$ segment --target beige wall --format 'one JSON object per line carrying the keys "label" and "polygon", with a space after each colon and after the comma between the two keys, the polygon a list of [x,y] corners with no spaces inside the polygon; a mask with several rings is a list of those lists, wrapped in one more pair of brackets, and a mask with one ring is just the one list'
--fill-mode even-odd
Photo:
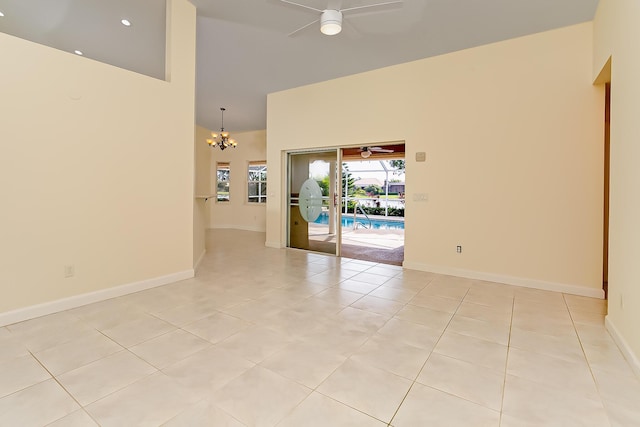
{"label": "beige wall", "polygon": [[606,62],[611,58],[611,184],[610,217],[609,300],[607,323],[626,353],[627,357],[633,360],[640,376],[640,191],[640,163],[640,57],[638,53],[638,41],[640,37],[640,3],[634,0],[600,0],[594,23],[594,49],[593,78],[599,75]]}
{"label": "beige wall", "polygon": [[[0,313],[166,276],[188,274],[193,265],[194,97],[195,75],[195,8],[186,0],[168,1],[168,15],[171,25],[168,33],[169,83],[0,33],[2,64],[0,68],[0,200]],[[75,265],[75,277],[64,278],[64,265]]]}
{"label": "beige wall", "polygon": [[230,162],[230,202],[218,202],[213,199],[208,202],[210,215],[208,228],[232,228],[236,229],[265,232],[265,215],[266,209],[264,204],[248,203],[247,198],[248,173],[247,169],[250,161],[266,161],[266,130],[236,133],[232,132],[232,136],[238,143],[237,148],[229,148],[223,151],[218,148],[208,148],[206,141],[210,132],[206,131],[197,143],[207,148],[208,160],[210,165],[211,193],[215,194],[216,183],[215,178],[215,170],[217,162]]}
{"label": "beige wall", "polygon": [[206,250],[205,238],[210,216],[209,207],[213,200],[206,197],[212,194],[211,187],[210,150],[207,144],[201,143],[208,138],[210,134],[209,130],[200,126],[196,126],[195,130],[194,149],[194,160],[195,168],[194,183],[195,187],[194,214],[193,263],[195,268],[202,258]]}
{"label": "beige wall", "polygon": [[[592,23],[578,25],[268,95],[268,159],[270,192],[275,191],[267,206],[267,245],[279,247],[285,245],[284,151],[306,148],[358,145],[405,140],[407,199],[405,266],[601,297],[603,174],[603,89],[591,85]],[[413,202],[412,194],[428,193],[428,202]],[[427,162],[419,163],[413,159],[420,150],[426,152]],[[463,245],[463,254],[456,254],[456,245]]]}

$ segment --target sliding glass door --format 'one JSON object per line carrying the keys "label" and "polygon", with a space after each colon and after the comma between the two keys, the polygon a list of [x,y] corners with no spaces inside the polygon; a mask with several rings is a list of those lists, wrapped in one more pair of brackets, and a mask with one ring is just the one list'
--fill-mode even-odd
{"label": "sliding glass door", "polygon": [[339,150],[335,150],[289,153],[288,158],[288,247],[296,248],[339,255],[339,243],[340,235],[338,202],[340,198],[340,167]]}

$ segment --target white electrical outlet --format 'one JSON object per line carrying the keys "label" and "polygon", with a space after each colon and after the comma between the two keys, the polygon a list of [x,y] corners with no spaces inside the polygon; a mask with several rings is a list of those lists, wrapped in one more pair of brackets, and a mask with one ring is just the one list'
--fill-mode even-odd
{"label": "white electrical outlet", "polygon": [[74,265],[65,265],[64,268],[64,277],[67,278],[73,277],[75,274],[75,269]]}
{"label": "white electrical outlet", "polygon": [[458,253],[462,253],[462,247],[463,246],[459,245],[457,246],[456,247],[456,252]]}
{"label": "white electrical outlet", "polygon": [[428,194],[426,193],[413,193],[413,201],[416,202],[427,202],[428,200]]}

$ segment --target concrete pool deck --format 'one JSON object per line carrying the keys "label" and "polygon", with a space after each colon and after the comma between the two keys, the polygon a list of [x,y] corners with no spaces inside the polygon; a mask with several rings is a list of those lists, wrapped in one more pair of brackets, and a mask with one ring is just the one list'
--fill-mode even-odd
{"label": "concrete pool deck", "polygon": [[[370,261],[401,265],[404,257],[404,229],[366,229],[362,228],[342,227],[342,241],[341,256],[348,258],[360,259]],[[310,250],[325,252],[331,252],[336,242],[336,236],[328,234],[328,226],[319,224],[309,223],[309,232]]]}

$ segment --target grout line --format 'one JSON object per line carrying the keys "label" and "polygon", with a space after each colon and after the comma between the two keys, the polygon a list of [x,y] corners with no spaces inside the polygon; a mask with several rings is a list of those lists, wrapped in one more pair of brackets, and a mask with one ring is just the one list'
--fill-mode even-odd
{"label": "grout line", "polygon": [[[99,424],[97,421],[85,408],[76,398],[59,380],[56,376],[52,374],[48,368],[29,350],[29,352],[31,355],[52,378],[67,394],[78,406],[80,410],[84,411],[98,426]],[[56,420],[52,421],[53,422],[57,421],[75,412],[75,410],[71,412]]]}
{"label": "grout line", "polygon": [[579,344],[590,374],[599,397],[602,405],[605,411],[607,418],[609,418],[609,416],[605,402],[601,392],[590,362],[586,354],[582,340],[578,331],[576,327],[576,324],[568,304],[565,294],[562,294],[564,302],[568,309],[574,331],[578,339]]}
{"label": "grout line", "polygon": [[[402,405],[408,396],[413,387],[416,383],[419,376],[433,354],[435,349],[451,323],[461,305],[471,288],[470,286],[460,300],[454,312],[434,344],[427,358],[412,381],[412,383],[407,391],[407,392],[398,406],[391,419],[389,422],[390,426],[396,416]],[[425,288],[434,280],[432,279],[429,283]],[[408,305],[409,303],[405,304]]]}
{"label": "grout line", "polygon": [[374,417],[374,416],[352,406],[344,402],[338,400],[319,391],[315,390],[313,391],[316,392],[321,395],[338,403],[352,409],[369,417],[379,421],[385,424],[390,425],[390,422],[388,423],[378,418]]}
{"label": "grout line", "polygon": [[504,372],[502,389],[502,393],[500,409],[499,421],[499,425],[503,424],[502,423],[502,419],[504,406],[504,402],[506,391],[506,385],[509,357],[511,346],[511,340],[513,325],[513,321],[515,310],[515,296],[514,294],[512,301],[511,315],[509,327],[509,334],[507,344],[507,352],[505,360]]}

